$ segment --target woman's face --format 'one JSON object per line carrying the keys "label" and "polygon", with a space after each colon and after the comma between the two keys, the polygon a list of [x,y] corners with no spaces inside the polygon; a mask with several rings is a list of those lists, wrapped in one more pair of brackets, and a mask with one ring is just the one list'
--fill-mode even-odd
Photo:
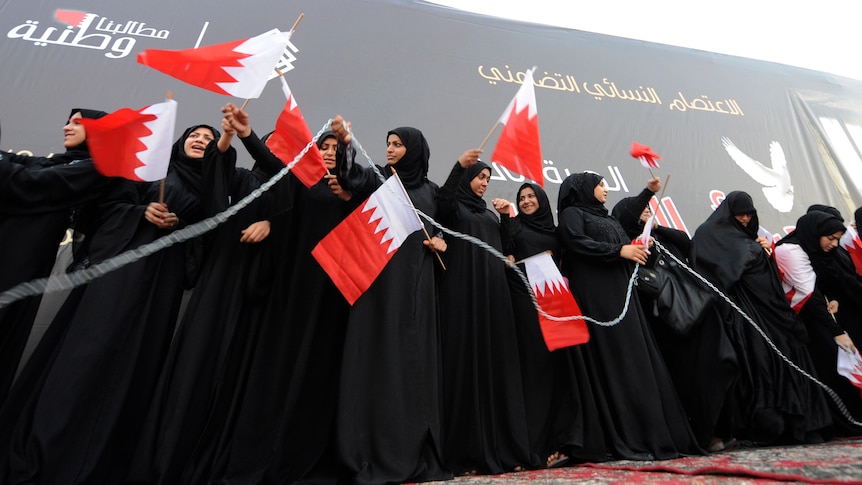
{"label": "woman's face", "polygon": [[82,144],[86,139],[85,127],[78,121],[82,118],[81,112],[75,112],[69,119],[63,129],[64,135],[63,147],[67,149],[73,148]]}
{"label": "woman's face", "polygon": [[330,170],[335,168],[336,164],[336,159],[337,141],[335,137],[328,137],[321,143],[320,147],[320,151],[322,155],[325,165]]}
{"label": "woman's face", "polygon": [[188,157],[198,159],[203,158],[206,147],[209,143],[215,139],[213,132],[209,129],[205,127],[198,127],[189,134],[184,143],[184,149],[185,153]]}
{"label": "woman's face", "polygon": [[750,213],[747,213],[743,214],[735,215],[734,217],[743,227],[747,227],[749,224],[753,216],[754,215]]}
{"label": "woman's face", "polygon": [[648,221],[652,214],[651,210],[649,206],[645,207],[641,214],[639,218],[641,222],[645,223]]}
{"label": "woman's face", "polygon": [[389,134],[387,141],[387,148],[386,153],[388,164],[395,165],[406,153],[407,149],[398,135],[394,134]]}
{"label": "woman's face", "polygon": [[839,231],[833,234],[820,237],[820,243],[821,249],[825,252],[829,252],[834,249],[839,245],[840,240],[844,233],[844,231]]}
{"label": "woman's face", "polygon": [[471,180],[470,185],[473,192],[481,198],[487,189],[489,183],[490,177],[490,169],[483,169]]}
{"label": "woman's face", "polygon": [[600,203],[605,204],[607,200],[608,188],[605,180],[603,179],[594,189],[594,196]]}
{"label": "woman's face", "polygon": [[531,187],[526,187],[520,191],[518,199],[518,207],[521,212],[527,215],[531,215],[537,211],[539,207],[539,202],[535,192]]}

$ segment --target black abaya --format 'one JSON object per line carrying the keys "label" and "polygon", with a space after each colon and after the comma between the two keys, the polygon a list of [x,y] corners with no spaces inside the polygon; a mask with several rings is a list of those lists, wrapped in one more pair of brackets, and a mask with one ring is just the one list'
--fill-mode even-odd
{"label": "black abaya", "polygon": [[[687,417],[677,395],[672,381],[639,303],[637,294],[633,292],[627,311],[615,326],[590,325],[590,341],[582,346],[597,400],[606,442],[614,457],[641,460],[668,459],[701,452],[689,426]],[[602,182],[602,177],[593,173],[585,172],[568,176],[561,185],[558,207],[559,221],[558,231],[564,246],[562,273],[569,278],[571,290],[584,315],[606,322],[616,319],[624,308],[628,282],[635,264],[620,257],[621,248],[631,240],[620,225],[593,195],[595,187]]]}
{"label": "black abaya", "polygon": [[[474,470],[486,474],[502,473],[520,466],[535,467],[545,463],[547,456],[530,456],[530,442],[527,428],[525,399],[519,363],[518,337],[505,272],[505,264],[480,247],[458,238],[448,238],[446,255],[447,267],[440,279],[440,304],[444,390],[445,462],[456,474]],[[441,191],[440,202],[440,221],[449,228],[477,238],[502,251],[499,217],[485,207],[485,201],[470,190],[470,181],[483,170],[490,170],[486,164],[479,162],[466,169],[456,163]]]}
{"label": "black abaya", "polygon": [[[709,279],[750,317],[788,358],[803,369],[813,373],[813,365],[804,345],[807,337],[803,324],[787,303],[775,265],[757,241],[758,219],[750,196],[743,192],[731,192],[709,218],[697,230],[692,242],[692,261],[697,271]],[[738,360],[740,375],[733,392],[734,415],[739,416],[739,422],[735,423],[737,438],[749,439],[759,443],[800,442],[815,438],[814,434],[831,423],[829,412],[821,390],[782,360],[745,318],[720,300],[719,307]],[[739,214],[753,214],[746,227],[734,218]]]}
{"label": "black abaya", "polygon": [[[105,275],[73,291],[57,315],[21,375],[0,415],[0,423],[11,423],[12,446],[0,463],[4,478],[11,483],[39,480],[44,483],[119,483],[124,477],[174,328],[184,285],[186,262],[184,245],[176,245]],[[144,219],[143,215],[148,203],[158,199],[159,185],[120,181],[94,205],[83,209],[76,228],[85,234],[84,245],[76,249],[76,265],[95,264],[125,251],[153,241],[166,233]],[[201,214],[198,196],[199,176],[192,171],[176,170],[173,158],[166,180],[165,200],[170,210],[179,216],[180,226],[197,221]]]}
{"label": "black abaya", "polygon": [[[532,455],[543,464],[545,459],[558,450],[575,462],[588,461],[600,461],[606,459],[606,450],[597,408],[581,350],[578,346],[549,351],[544,340],[530,292],[516,272],[506,269],[515,320],[524,390],[526,415]],[[536,195],[538,207],[535,213],[528,215],[521,211],[513,220],[506,215],[501,216],[502,241],[505,254],[513,256],[517,261],[549,250],[558,260],[561,248],[547,195],[537,184],[521,185],[518,195],[526,188],[532,189]]]}
{"label": "black abaya", "polygon": [[[439,333],[437,313],[435,275],[436,256],[424,245],[425,235],[419,230],[408,237],[369,288],[350,308],[344,345],[337,410],[336,437],[340,461],[347,474],[347,480],[357,483],[374,483],[443,480],[452,476],[442,465],[441,454]],[[406,153],[395,166],[414,206],[431,217],[436,217],[438,187],[427,179],[430,150],[420,130],[404,127],[389,132],[399,136],[406,147]],[[370,169],[358,165],[353,147],[349,146],[339,179],[343,187],[363,199],[382,183]],[[377,168],[386,177],[391,176],[390,166]],[[435,230],[427,223],[428,231]]]}

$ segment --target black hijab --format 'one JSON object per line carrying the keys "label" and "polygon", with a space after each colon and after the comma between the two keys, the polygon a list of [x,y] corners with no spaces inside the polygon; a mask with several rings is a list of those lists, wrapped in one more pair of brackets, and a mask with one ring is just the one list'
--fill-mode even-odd
{"label": "black hijab", "polygon": [[619,221],[628,236],[634,239],[643,233],[644,223],[640,218],[643,211],[648,205],[643,204],[640,197],[635,196],[621,199],[614,207],[611,212],[612,216]]}
{"label": "black hijab", "polygon": [[[56,163],[68,163],[72,161],[90,158],[89,148],[85,139],[83,142],[76,146],[68,149],[62,154],[56,155],[52,157]],[[98,110],[76,108],[72,109],[67,121],[77,113],[80,113],[82,118],[93,119],[98,119],[107,115],[108,113]]]}
{"label": "black hijab", "polygon": [[336,138],[334,132],[330,130],[325,130],[319,137],[316,142],[318,149],[322,149],[322,144],[323,146],[324,141],[330,138]]}
{"label": "black hijab", "polygon": [[843,217],[838,209],[834,207],[821,204],[813,204],[807,209],[806,213],[810,213],[814,211],[824,212],[832,215],[840,219],[843,224],[844,220]]}
{"label": "black hijab", "polygon": [[[421,186],[426,183],[430,157],[430,148],[424,136],[420,130],[410,127],[400,127],[389,131],[387,134],[387,143],[389,135],[394,134],[398,136],[406,148],[406,154],[393,166],[397,172],[402,182],[406,188],[416,188]],[[391,174],[391,169],[386,171]],[[387,170],[391,167],[387,165]]]}
{"label": "black hijab", "polygon": [[601,216],[607,216],[608,212],[603,203],[599,202],[594,195],[595,187],[599,185],[604,179],[602,176],[594,172],[586,171],[580,173],[572,174],[567,177],[563,181],[560,188],[558,198],[558,213],[569,207],[576,207],[593,214]]}
{"label": "black hijab", "polygon": [[820,245],[820,236],[828,236],[840,232],[844,232],[845,228],[842,220],[831,213],[815,209],[799,218],[794,231],[780,240],[776,245],[789,244],[798,244],[806,253],[816,275],[820,278],[834,279],[841,276],[841,268],[837,259],[838,247],[828,252],[824,252]]}
{"label": "black hijab", "polygon": [[[765,253],[756,241],[759,220],[750,195],[740,190],[728,193],[724,200],[697,230],[692,241],[692,259],[699,271],[703,270],[715,276],[724,288],[729,288],[738,281],[753,258],[765,257]],[[734,215],[751,214],[751,220],[747,227],[738,222]]]}
{"label": "black hijab", "polygon": [[191,158],[185,153],[184,146],[186,140],[193,131],[202,127],[211,130],[214,137],[213,143],[217,142],[220,137],[220,132],[211,126],[204,124],[199,124],[188,128],[178,140],[173,144],[170,158],[169,173],[173,172],[179,177],[185,187],[198,198],[201,194],[201,185],[202,159]]}
{"label": "black hijab", "polygon": [[520,199],[521,192],[526,188],[530,188],[535,192],[537,200],[538,206],[537,210],[532,214],[526,214],[520,211],[516,217],[520,223],[538,232],[554,235],[556,234],[556,230],[548,196],[544,190],[538,185],[533,183],[524,183],[518,190],[516,198],[516,205]]}
{"label": "black hijab", "polygon": [[862,223],[862,207],[858,207],[854,213],[854,222],[857,226],[857,231],[860,231],[859,226],[861,221]]}
{"label": "black hijab", "polygon": [[475,164],[467,168],[461,176],[457,190],[456,195],[458,201],[466,206],[471,212],[481,212],[485,211],[487,207],[484,199],[475,193],[470,186],[471,182],[482,171],[487,169],[490,175],[490,167],[485,163],[480,160]]}

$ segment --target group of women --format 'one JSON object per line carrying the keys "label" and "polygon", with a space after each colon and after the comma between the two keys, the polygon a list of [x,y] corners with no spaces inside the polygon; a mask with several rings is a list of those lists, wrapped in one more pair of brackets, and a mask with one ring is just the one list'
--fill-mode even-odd
{"label": "group of women", "polygon": [[[318,183],[307,188],[291,173],[210,233],[163,250],[74,288],[30,357],[18,365],[40,300],[32,297],[0,309],[0,475],[2,483],[118,483],[133,484],[258,483],[396,483],[450,479],[453,475],[497,473],[611,459],[659,460],[717,451],[743,439],[756,444],[811,442],[837,435],[859,435],[862,401],[849,383],[835,374],[835,352],[855,352],[862,286],[849,257],[836,243],[845,227],[833,208],[820,207],[800,218],[797,230],[776,245],[757,237],[757,213],[748,194],[733,191],[690,239],[682,232],[656,227],[653,237],[725,294],[686,336],[670,334],[630,284],[636,265],[653,265],[660,246],[632,241],[643,230],[643,213],[662,183],[654,177],[640,194],[607,211],[607,184],[596,172],[575,173],[562,182],[556,209],[538,184],[526,183],[515,193],[516,217],[508,200],[484,200],[492,171],[475,148],[462,153],[442,187],[429,180],[430,148],[420,129],[402,126],[386,133],[386,165],[371,167],[359,159],[346,122],[339,115],[316,142],[328,171]],[[209,125],[190,126],[174,145],[165,186],[100,177],[90,161],[80,117],[98,118],[103,112],[75,108],[64,130],[66,153],[49,159],[4,154],[0,164],[0,239],[5,262],[0,291],[49,273],[66,226],[75,230],[72,272],[87,268],[221,212],[246,197],[290,162],[274,156],[242,110],[230,103],[222,109],[221,131]],[[350,306],[311,255],[314,246],[396,172],[417,210],[437,221],[410,235],[367,291]],[[518,261],[546,250],[553,255],[582,310],[592,321],[589,343],[548,352],[530,292],[515,270]],[[827,381],[851,408],[849,416],[804,374]],[[237,168],[232,139],[237,137],[255,162],[251,170]],[[456,234],[471,235],[509,258],[505,261]]]}

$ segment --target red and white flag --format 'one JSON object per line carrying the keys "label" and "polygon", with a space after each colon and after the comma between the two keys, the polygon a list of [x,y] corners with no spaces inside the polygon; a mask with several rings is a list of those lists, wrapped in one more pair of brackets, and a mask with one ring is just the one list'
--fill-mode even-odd
{"label": "red and white flag", "polygon": [[533,77],[534,68],[526,72],[521,86],[499,120],[504,126],[491,158],[495,162],[514,172],[518,173],[544,187],[543,166],[537,114],[537,108]]}
{"label": "red and white flag", "polygon": [[855,386],[860,389],[860,397],[862,397],[862,358],[858,351],[851,353],[839,347],[837,359],[837,373],[845,377]]}
{"label": "red and white flag", "polygon": [[648,146],[640,144],[633,140],[630,152],[631,156],[640,160],[643,166],[647,168],[659,168],[658,162],[655,160],[660,160],[663,158],[656,153]]}
{"label": "red and white flag", "polygon": [[276,122],[276,126],[266,143],[272,153],[290,167],[291,172],[307,187],[313,186],[328,172],[317,145],[314,142],[302,158],[292,165],[294,159],[312,140],[312,135],[292,94],[290,89],[283,76],[279,76],[286,99],[286,103]]}
{"label": "red and white flag", "polygon": [[312,254],[351,305],[366,291],[410,234],[421,229],[422,225],[397,175],[393,175],[370,196],[363,205],[359,207],[320,241],[312,251]]}
{"label": "red and white flag", "polygon": [[79,122],[84,125],[90,154],[98,171],[108,177],[121,177],[135,181],[154,181],[164,179],[168,170],[176,122],[177,102],[169,98],[164,102],[144,107],[138,110],[123,108],[98,119],[80,118]]}
{"label": "red and white flag", "polygon": [[[568,285],[548,252],[543,252],[523,260],[527,275],[540,308],[549,315],[556,317],[580,316],[582,313],[569,289]],[[538,312],[540,326],[546,345],[550,351],[583,343],[589,341],[589,334],[585,321],[581,319],[565,321],[551,320]]]}
{"label": "red and white flag", "polygon": [[281,32],[275,29],[257,36],[225,43],[184,50],[160,50],[148,49],[138,55],[138,63],[146,65],[189,84],[221,94],[244,98],[258,98],[288,43],[292,32]]}
{"label": "red and white flag", "polygon": [[840,245],[849,253],[858,275],[862,276],[862,241],[856,229],[852,226],[848,226],[840,241]]}

